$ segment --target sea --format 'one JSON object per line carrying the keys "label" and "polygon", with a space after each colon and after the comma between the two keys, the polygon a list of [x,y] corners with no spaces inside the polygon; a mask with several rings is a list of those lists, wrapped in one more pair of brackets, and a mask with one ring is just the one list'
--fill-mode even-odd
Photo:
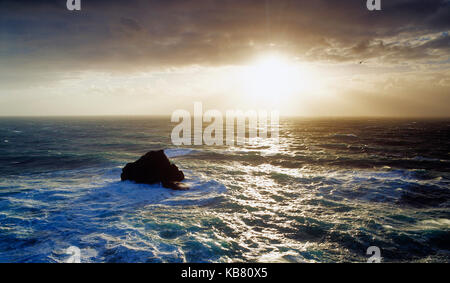
{"label": "sea", "polygon": [[[71,258],[71,250],[78,249],[80,262],[368,262],[368,247],[378,247],[382,262],[450,262],[450,119],[300,118],[280,118],[279,143],[266,139],[240,146],[174,146],[169,137],[174,126],[169,117],[33,117],[11,118],[0,118],[0,262],[65,262]],[[138,184],[120,180],[121,168],[149,151],[162,149],[185,174],[190,191],[175,191],[156,185]]]}

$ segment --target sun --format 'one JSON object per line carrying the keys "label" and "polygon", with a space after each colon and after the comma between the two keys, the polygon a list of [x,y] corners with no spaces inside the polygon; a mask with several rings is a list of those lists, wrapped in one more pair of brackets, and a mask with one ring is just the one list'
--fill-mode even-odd
{"label": "sun", "polygon": [[307,84],[305,72],[297,62],[279,54],[267,54],[259,57],[246,67],[244,79],[245,90],[252,100],[274,104],[278,104],[280,102],[289,100],[290,97],[300,92],[304,87]]}

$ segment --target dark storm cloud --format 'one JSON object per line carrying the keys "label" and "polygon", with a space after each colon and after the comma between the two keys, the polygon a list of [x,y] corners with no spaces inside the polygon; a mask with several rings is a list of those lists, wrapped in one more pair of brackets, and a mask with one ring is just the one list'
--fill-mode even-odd
{"label": "dark storm cloud", "polygon": [[[177,66],[189,64],[215,65],[237,63],[258,51],[272,47],[309,60],[344,61],[377,58],[389,62],[400,60],[443,59],[448,56],[450,20],[450,6],[447,0],[396,0],[382,1],[383,10],[372,12],[366,10],[366,0],[265,1],[257,0],[192,0],[132,1],[82,0],[82,11],[66,11],[66,0],[31,1],[0,1],[1,16],[0,21],[0,59],[11,67],[44,68],[49,66],[60,68],[132,68],[146,66]],[[440,32],[439,37],[425,38],[412,45],[409,39],[416,39]]]}

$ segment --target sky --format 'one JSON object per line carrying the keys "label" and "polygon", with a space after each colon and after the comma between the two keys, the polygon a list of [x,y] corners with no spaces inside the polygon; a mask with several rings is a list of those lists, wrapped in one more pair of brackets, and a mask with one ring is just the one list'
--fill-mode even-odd
{"label": "sky", "polygon": [[55,115],[169,115],[178,108],[193,112],[193,102],[202,102],[204,110],[254,109],[279,110],[281,115],[318,116],[450,117],[450,0],[381,0],[382,11],[368,11],[365,0],[173,0],[149,1],[81,0],[81,11],[68,11],[65,0],[32,1],[0,0],[0,116]]}

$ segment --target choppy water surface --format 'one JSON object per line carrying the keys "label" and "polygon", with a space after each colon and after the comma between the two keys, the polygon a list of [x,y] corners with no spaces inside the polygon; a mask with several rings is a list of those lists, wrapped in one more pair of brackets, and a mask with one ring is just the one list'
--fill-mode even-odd
{"label": "choppy water surface", "polygon": [[[172,127],[168,118],[13,118],[1,118],[0,123],[0,262],[61,262],[69,256],[64,252],[70,245],[81,248],[81,262],[232,262],[238,261],[265,262],[302,262],[367,261],[366,249],[370,246],[379,246],[385,261],[401,261],[450,262],[450,174],[450,120],[342,120],[287,119],[281,121],[279,145],[261,140],[258,146],[214,147],[209,146],[177,148],[171,145],[169,138]],[[166,148],[166,152],[185,173],[192,189],[184,192],[120,181],[121,167],[150,150]]]}

